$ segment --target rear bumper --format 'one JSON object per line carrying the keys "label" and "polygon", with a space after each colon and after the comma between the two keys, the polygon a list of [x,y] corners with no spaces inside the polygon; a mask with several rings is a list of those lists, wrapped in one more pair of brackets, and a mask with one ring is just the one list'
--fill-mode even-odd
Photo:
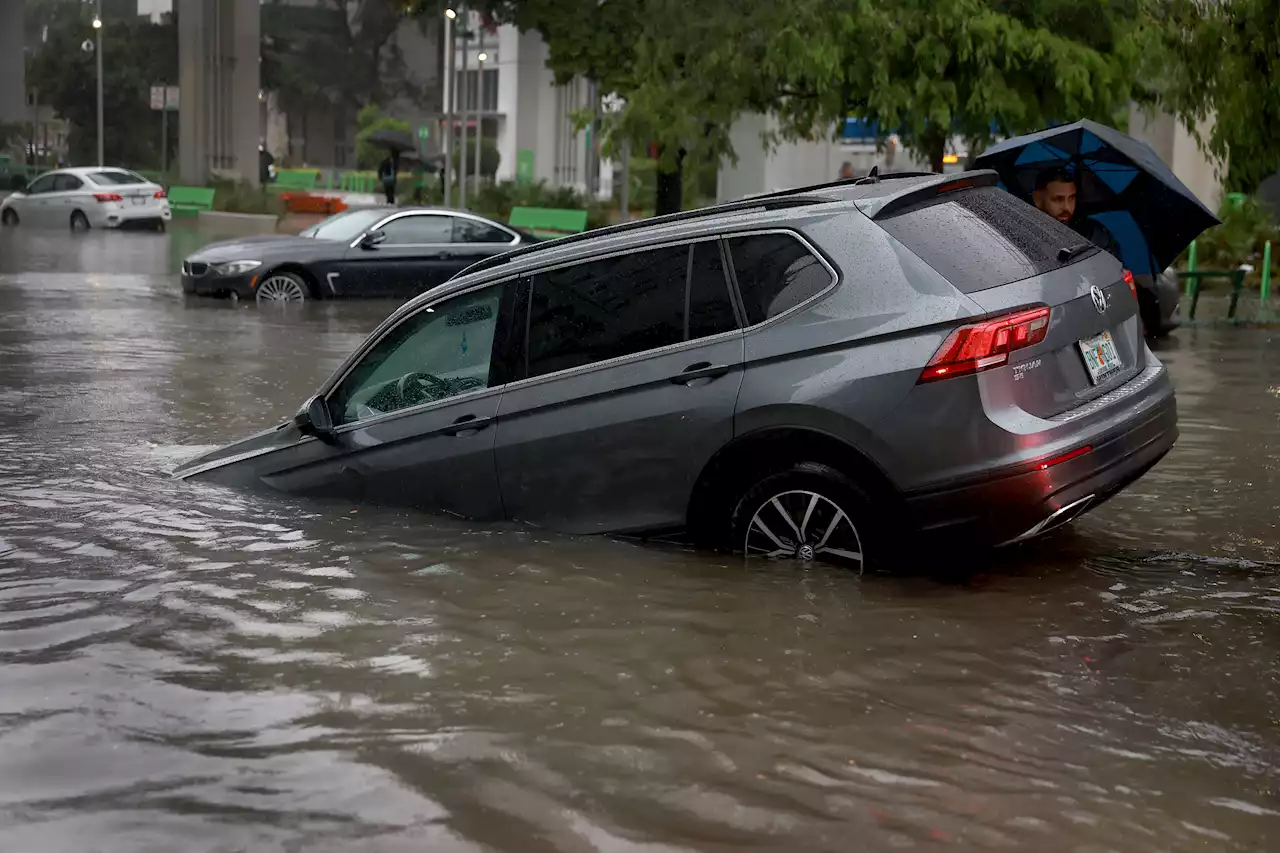
{"label": "rear bumper", "polygon": [[966,483],[907,495],[907,504],[917,527],[929,540],[989,546],[1030,539],[1091,510],[1141,477],[1171,449],[1178,437],[1176,400],[1171,393],[1101,436],[1084,439],[1090,451],[1038,471],[1034,462],[1017,470]]}
{"label": "rear bumper", "polygon": [[129,204],[110,203],[97,206],[96,216],[91,216],[91,222],[99,227],[112,228],[133,224],[154,223],[168,223],[173,216],[167,204],[159,207],[147,206],[136,206]]}

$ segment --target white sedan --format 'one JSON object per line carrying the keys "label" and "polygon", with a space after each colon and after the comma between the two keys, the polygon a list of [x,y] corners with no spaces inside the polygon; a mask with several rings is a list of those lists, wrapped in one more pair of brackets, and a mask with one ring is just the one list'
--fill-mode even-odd
{"label": "white sedan", "polygon": [[130,171],[112,167],[83,167],[63,169],[42,174],[22,190],[12,194],[0,204],[0,224],[11,226],[23,224],[70,227],[73,231],[94,228],[116,228],[126,224],[148,225],[161,231],[173,217],[163,188]]}

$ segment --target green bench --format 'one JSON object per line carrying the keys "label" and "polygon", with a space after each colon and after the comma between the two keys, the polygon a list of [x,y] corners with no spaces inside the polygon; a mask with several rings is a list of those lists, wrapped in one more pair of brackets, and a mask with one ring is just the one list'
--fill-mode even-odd
{"label": "green bench", "polygon": [[540,237],[552,238],[584,232],[587,228],[588,213],[584,210],[539,208],[529,207],[513,207],[510,214],[508,224],[514,227],[525,228]]}
{"label": "green bench", "polygon": [[170,208],[175,217],[197,217],[200,211],[212,211],[214,207],[215,190],[207,187],[194,187],[174,186],[169,189],[167,195]]}
{"label": "green bench", "polygon": [[278,191],[303,192],[315,190],[319,182],[319,172],[312,170],[279,170],[276,175],[275,181],[271,184],[271,188]]}

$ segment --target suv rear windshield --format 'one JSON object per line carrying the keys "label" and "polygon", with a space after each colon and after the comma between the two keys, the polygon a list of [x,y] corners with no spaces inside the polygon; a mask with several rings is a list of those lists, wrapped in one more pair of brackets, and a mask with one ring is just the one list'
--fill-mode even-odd
{"label": "suv rear windshield", "polygon": [[1058,260],[1059,250],[1089,242],[1070,228],[999,188],[985,187],[942,195],[875,222],[963,292],[971,293],[1045,273],[1083,259],[1094,252],[1076,253],[1065,262]]}

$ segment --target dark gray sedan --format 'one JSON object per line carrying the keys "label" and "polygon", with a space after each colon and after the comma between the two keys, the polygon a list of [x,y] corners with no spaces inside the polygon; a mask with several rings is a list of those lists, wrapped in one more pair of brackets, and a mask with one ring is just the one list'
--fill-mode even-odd
{"label": "dark gray sedan", "polygon": [[439,208],[352,208],[325,220],[296,235],[269,235],[208,244],[182,263],[182,285],[184,293],[294,302],[326,298],[408,298],[435,287],[477,261],[538,240],[533,235],[471,213]]}

